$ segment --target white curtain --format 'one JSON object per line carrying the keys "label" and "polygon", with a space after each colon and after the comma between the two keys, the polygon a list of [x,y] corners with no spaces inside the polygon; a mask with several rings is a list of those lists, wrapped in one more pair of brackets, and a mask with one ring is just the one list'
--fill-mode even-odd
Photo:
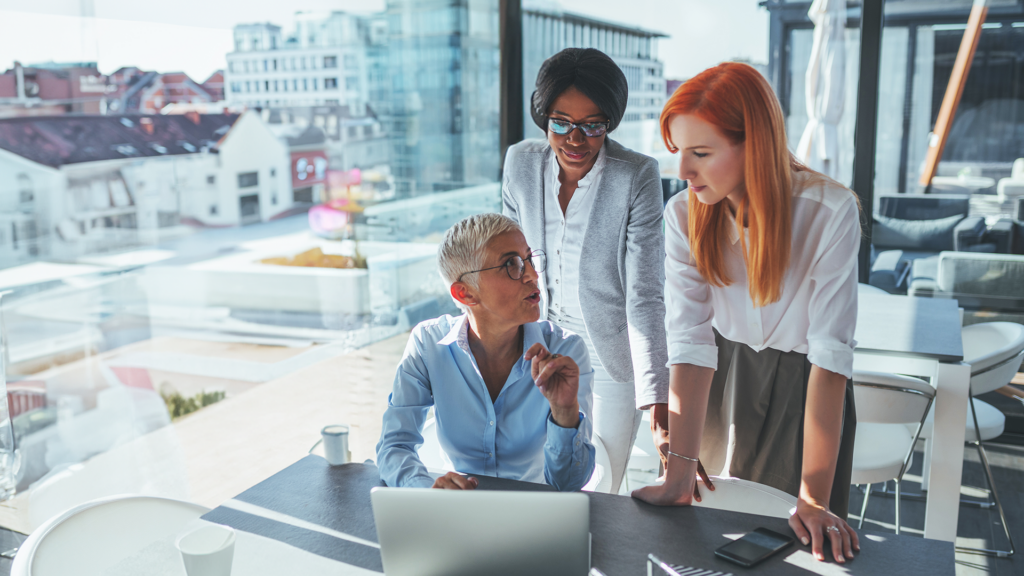
{"label": "white curtain", "polygon": [[815,25],[811,55],[806,73],[805,90],[808,122],[796,149],[796,156],[811,168],[834,178],[838,176],[838,125],[842,117],[844,107],[845,59],[844,35],[846,23],[846,0],[814,0],[808,12],[809,17]]}

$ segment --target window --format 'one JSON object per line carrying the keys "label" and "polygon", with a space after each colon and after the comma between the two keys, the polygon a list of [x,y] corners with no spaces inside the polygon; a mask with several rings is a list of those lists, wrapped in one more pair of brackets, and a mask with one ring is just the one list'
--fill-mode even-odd
{"label": "window", "polygon": [[[33,452],[18,490],[25,493],[56,464],[72,465],[113,448],[141,461],[162,460],[160,479],[141,469],[128,480],[168,490],[160,496],[188,494],[187,473],[179,465],[193,455],[152,449],[156,435],[178,446],[171,413],[199,399],[234,395],[259,388],[258,377],[221,378],[216,366],[264,360],[285,378],[313,339],[347,348],[402,334],[428,310],[435,315],[456,310],[435,269],[437,239],[455,222],[470,214],[500,210],[498,0],[380,2],[379,13],[319,13],[325,2],[300,0],[278,11],[239,0],[222,0],[213,14],[194,14],[194,27],[173,16],[174,4],[122,21],[147,42],[115,42],[114,34],[91,35],[89,41],[103,57],[99,73],[111,75],[110,115],[102,116],[98,97],[54,103],[46,90],[31,102],[53,112],[45,121],[76,137],[76,165],[55,170],[26,158],[1,186],[8,198],[0,227],[0,272],[35,283],[34,271],[20,272],[18,265],[105,259],[104,270],[128,258],[174,256],[155,265],[111,275],[74,263],[84,282],[25,284],[24,293],[3,300],[5,318],[36,318],[45,310],[44,330],[10,330],[10,349],[41,354],[29,363],[14,353],[8,371],[10,385],[47,383],[34,415],[11,414],[18,432],[38,433],[52,459]],[[154,83],[131,93],[145,95],[160,88],[148,73],[184,72],[199,85],[221,68],[227,73],[223,87],[230,114],[212,106],[195,124],[193,115],[162,115],[155,119],[157,147],[141,136],[142,97],[112,108],[135,82]],[[9,60],[71,62],[81,60],[79,27],[57,25],[81,17],[75,3],[58,17],[49,11],[5,14],[5,24],[30,29],[70,30],[66,43],[38,34],[24,50],[15,47]],[[299,233],[331,254],[350,254],[354,245],[372,262],[395,262],[388,269],[315,270],[262,264],[264,260],[293,257],[306,248],[285,239]],[[350,224],[310,234],[310,208],[339,194],[327,177],[352,179],[359,170],[362,183],[352,187],[372,214],[354,213]],[[113,364],[99,376],[88,371],[101,358],[124,358],[141,349],[160,363],[171,357],[182,366],[179,372]],[[279,137],[313,138],[312,174],[296,188],[291,152]],[[201,444],[223,452],[230,426],[213,427]],[[124,490],[124,478],[99,474],[98,494]],[[196,94],[180,93],[167,76],[161,102],[190,100]],[[57,421],[81,433],[76,443],[57,433]],[[190,52],[167,49],[185,41],[209,49]],[[244,270],[254,279],[235,283],[230,270]],[[38,122],[24,116],[0,119],[1,124]],[[327,277],[337,290],[318,290],[319,279]],[[287,342],[289,347],[260,347],[259,342]],[[353,456],[361,460],[371,455],[354,445]],[[248,108],[243,124],[237,124],[237,110]],[[119,442],[124,429],[138,442]],[[44,514],[20,509],[17,518]]]}
{"label": "window", "polygon": [[258,186],[258,172],[253,172],[239,173],[237,177],[238,183],[238,188],[246,188]]}

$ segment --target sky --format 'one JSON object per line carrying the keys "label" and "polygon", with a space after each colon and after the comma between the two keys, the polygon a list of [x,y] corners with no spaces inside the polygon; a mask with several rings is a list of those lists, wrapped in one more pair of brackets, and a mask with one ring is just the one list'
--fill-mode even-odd
{"label": "sky", "polygon": [[[143,0],[0,0],[0,70],[9,68],[15,59],[25,64],[52,61],[97,61],[101,72],[109,73],[125,65],[163,72],[183,71],[200,82],[225,64],[224,55],[233,49],[231,28],[238,23],[272,22],[290,30],[294,12],[339,10],[362,13],[384,10],[385,0],[174,0],[168,3]],[[564,10],[653,30],[671,35],[659,41],[658,56],[665,64],[665,77],[685,79],[718,62],[738,58],[767,63],[769,14],[753,0],[629,0],[629,14],[623,14],[622,0],[558,0]],[[91,21],[80,16],[84,9],[95,14]],[[524,0],[524,4],[531,2],[548,3],[552,0]]]}

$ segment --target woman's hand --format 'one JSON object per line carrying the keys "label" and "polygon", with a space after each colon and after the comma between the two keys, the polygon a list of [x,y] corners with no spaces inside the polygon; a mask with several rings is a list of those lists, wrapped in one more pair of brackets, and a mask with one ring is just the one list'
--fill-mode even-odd
{"label": "woman's hand", "polygon": [[843,520],[828,510],[827,506],[800,498],[796,510],[789,520],[789,524],[799,539],[805,546],[810,544],[812,548],[812,553],[817,560],[824,561],[823,544],[826,537],[830,540],[832,554],[837,563],[845,563],[847,559],[854,559],[853,551],[860,551],[858,536],[855,531]]}
{"label": "woman's hand", "polygon": [[576,428],[579,424],[579,405],[578,400],[579,368],[572,358],[558,354],[551,354],[541,343],[536,343],[525,353],[525,359],[531,361],[531,374],[536,386],[549,402],[553,419],[557,425],[563,428]]}
{"label": "woman's hand", "polygon": [[632,492],[633,497],[654,505],[679,506],[691,505],[693,501],[702,502],[699,489],[702,482],[707,489],[714,491],[714,486],[702,465],[698,460],[697,465],[697,476],[693,476],[692,489],[679,483],[671,483],[666,481],[662,484],[643,487]]}
{"label": "woman's hand", "polygon": [[470,476],[464,476],[456,472],[449,472],[444,475],[436,479],[432,488],[437,489],[462,490],[474,490],[478,485],[478,480]]}

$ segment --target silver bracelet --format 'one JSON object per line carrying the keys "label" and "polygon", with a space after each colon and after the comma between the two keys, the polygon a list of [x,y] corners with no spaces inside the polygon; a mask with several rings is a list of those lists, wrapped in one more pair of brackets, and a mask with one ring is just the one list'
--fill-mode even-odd
{"label": "silver bracelet", "polygon": [[668,454],[675,457],[689,461],[695,462],[699,462],[699,459],[697,458],[690,457],[675,453],[671,451],[668,451]]}

